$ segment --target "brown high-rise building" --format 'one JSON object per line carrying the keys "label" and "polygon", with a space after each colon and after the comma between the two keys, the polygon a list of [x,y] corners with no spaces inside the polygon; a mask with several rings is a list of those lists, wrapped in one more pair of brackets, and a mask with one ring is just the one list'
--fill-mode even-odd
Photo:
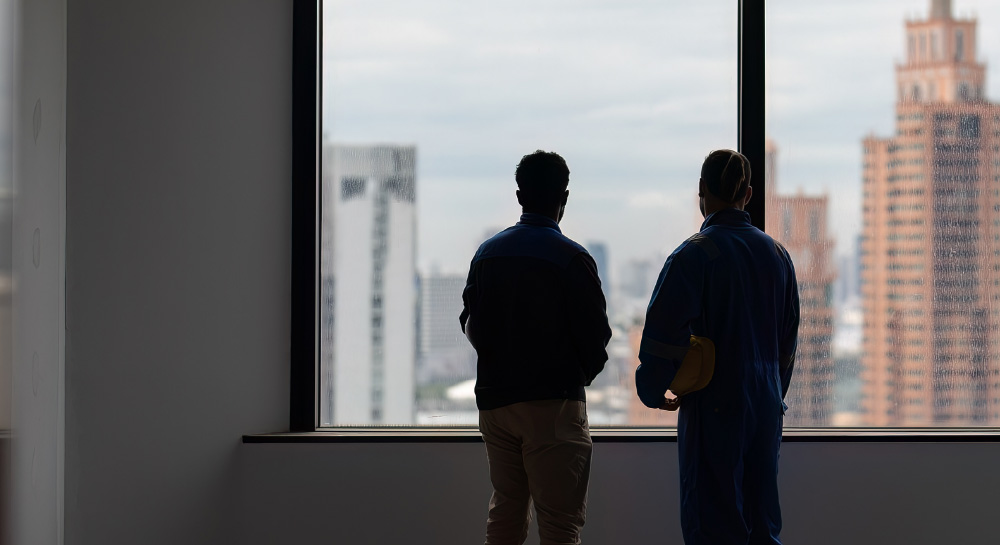
{"label": "brown high-rise building", "polygon": [[1000,424],[997,326],[1000,321],[1000,108],[985,99],[985,66],[976,60],[976,19],[953,19],[950,0],[933,0],[928,20],[906,22],[906,60],[896,68],[898,86],[896,136],[888,138],[866,137],[863,142],[863,226],[861,268],[864,321],[862,364],[864,421],[871,426]]}
{"label": "brown high-rise building", "polygon": [[833,332],[833,286],[836,276],[832,262],[833,240],[827,236],[827,210],[828,200],[826,196],[784,195],[777,194],[777,147],[769,140],[766,145],[765,170],[766,232],[784,245],[789,252],[795,267],[800,299],[800,323],[795,368],[786,401],[790,408],[785,417],[785,424],[791,426],[826,426],[830,424],[833,410],[832,399],[834,372],[831,344]]}

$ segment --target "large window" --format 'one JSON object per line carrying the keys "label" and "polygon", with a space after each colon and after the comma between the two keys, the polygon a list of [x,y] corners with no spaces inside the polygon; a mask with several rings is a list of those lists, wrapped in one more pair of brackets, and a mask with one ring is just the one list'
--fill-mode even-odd
{"label": "large window", "polygon": [[598,262],[614,330],[607,367],[587,394],[593,424],[671,424],[670,415],[641,410],[630,384],[645,307],[666,252],[698,229],[697,184],[701,159],[712,149],[737,146],[737,3],[730,0],[691,3],[527,1],[488,3],[446,0],[428,2],[327,0],[323,1],[320,389],[320,425],[471,425],[477,422],[474,397],[475,355],[459,328],[461,296],[471,258],[481,241],[517,221],[520,211],[515,197],[514,168],[521,156],[540,148],[563,154],[571,168],[570,199],[562,227],[565,234],[585,245]]}
{"label": "large window", "polygon": [[522,155],[541,148],[564,154],[572,172],[564,233],[586,245],[599,264],[614,332],[607,369],[587,394],[593,425],[671,426],[673,416],[640,407],[631,383],[645,306],[666,253],[700,225],[695,196],[699,164],[709,150],[728,146],[746,152],[755,166],[755,220],[790,249],[797,268],[803,313],[787,426],[994,426],[1000,423],[1000,191],[1000,108],[985,91],[1000,85],[982,61],[1000,52],[1000,7],[989,1],[798,2],[733,0],[687,3],[545,1],[495,3],[322,0],[314,87],[299,85],[297,105],[318,94],[321,105],[296,122],[316,124],[315,172],[319,173],[318,200],[300,186],[296,215],[316,210],[315,240],[297,234],[297,257],[315,248],[315,262],[305,261],[315,289],[295,292],[300,316],[315,329],[293,327],[300,362],[293,369],[293,420],[299,426],[459,426],[475,424],[475,358],[456,321],[469,260],[481,241],[517,220],[513,168]]}

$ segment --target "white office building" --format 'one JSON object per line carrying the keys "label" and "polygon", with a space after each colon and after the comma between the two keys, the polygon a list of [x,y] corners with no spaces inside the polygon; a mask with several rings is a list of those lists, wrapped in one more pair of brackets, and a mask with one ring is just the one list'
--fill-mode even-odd
{"label": "white office building", "polygon": [[329,425],[399,425],[413,423],[416,346],[416,283],[415,260],[416,221],[415,198],[416,149],[412,146],[326,144],[323,151],[321,290],[321,423]]}

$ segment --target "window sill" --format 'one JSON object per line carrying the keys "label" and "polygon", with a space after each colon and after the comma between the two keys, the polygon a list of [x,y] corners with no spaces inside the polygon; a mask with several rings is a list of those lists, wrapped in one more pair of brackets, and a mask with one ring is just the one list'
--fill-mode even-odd
{"label": "window sill", "polygon": [[[791,443],[1000,443],[1000,428],[797,428],[785,429],[782,442]],[[386,429],[331,428],[308,433],[278,433],[245,435],[242,440],[244,444],[285,443],[482,443],[482,438],[477,428],[436,428]],[[596,428],[591,430],[592,439],[596,443],[660,442],[671,443],[677,441],[676,430],[671,428]]]}

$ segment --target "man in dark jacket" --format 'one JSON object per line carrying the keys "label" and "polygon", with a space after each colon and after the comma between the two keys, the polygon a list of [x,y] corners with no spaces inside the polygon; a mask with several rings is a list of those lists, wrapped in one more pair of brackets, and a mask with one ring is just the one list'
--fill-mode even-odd
{"label": "man in dark jacket", "polygon": [[611,333],[595,261],[583,247],[563,235],[558,227],[568,198],[569,169],[562,157],[555,153],[539,151],[525,156],[516,169],[517,197],[523,212],[518,223],[484,242],[473,259],[463,297],[464,309],[460,317],[461,326],[478,353],[476,396],[494,491],[490,502],[486,536],[486,545],[521,544],[526,540],[532,500],[536,507],[541,545],[578,544],[584,522],[592,449],[587,419],[584,389],[604,367]]}

